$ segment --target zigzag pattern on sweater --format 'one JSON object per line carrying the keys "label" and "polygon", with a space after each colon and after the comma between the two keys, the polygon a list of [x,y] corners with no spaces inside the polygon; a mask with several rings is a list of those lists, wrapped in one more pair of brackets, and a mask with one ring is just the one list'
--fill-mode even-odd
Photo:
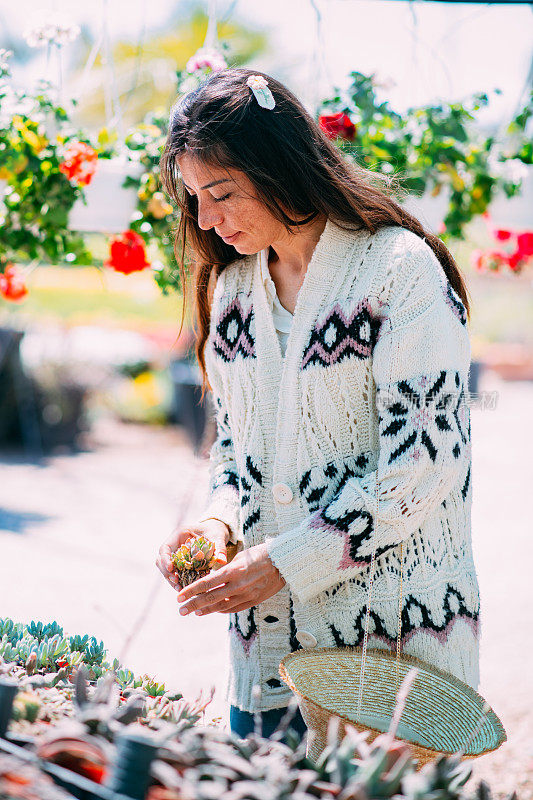
{"label": "zigzag pattern on sweater", "polygon": [[299,493],[306,502],[310,512],[318,510],[325,493],[331,491],[333,479],[335,481],[333,490],[335,494],[349,476],[363,476],[369,461],[368,456],[363,453],[348,460],[340,467],[331,462],[323,467],[316,467],[308,470],[304,473],[299,482]]}
{"label": "zigzag pattern on sweater", "polygon": [[[439,612],[444,618],[442,623],[436,622],[429,607],[411,594],[405,598],[402,607],[402,627],[401,646],[406,645],[415,634],[424,633],[432,635],[441,645],[445,644],[457,620],[467,621],[472,627],[475,636],[479,634],[479,606],[471,610],[467,606],[465,598],[457,589],[448,583],[442,604],[438,604]],[[352,624],[350,636],[344,636],[336,626],[330,623],[328,626],[337,647],[350,646],[359,646],[363,643],[366,609],[364,605]],[[369,634],[382,641],[393,649],[396,645],[397,630],[389,631],[383,618],[374,610],[370,608]]]}
{"label": "zigzag pattern on sweater", "polygon": [[260,522],[260,506],[257,502],[253,508],[249,508],[254,484],[260,487],[263,485],[262,473],[248,454],[245,459],[245,474],[240,474],[241,496],[241,506],[245,511],[246,515],[243,521],[242,530],[245,537],[254,526]]}
{"label": "zigzag pattern on sweater", "polygon": [[236,639],[241,645],[247,657],[258,634],[258,630],[255,618],[256,607],[252,606],[251,608],[245,611],[232,613],[229,616],[229,625],[228,630],[234,635]]}
{"label": "zigzag pattern on sweater", "polygon": [[253,317],[253,308],[252,303],[246,310],[241,303],[239,297],[235,297],[222,311],[216,325],[216,332],[213,342],[214,351],[226,362],[230,363],[234,361],[238,354],[247,357],[256,358],[254,339],[250,331],[251,324]]}
{"label": "zigzag pattern on sweater", "polygon": [[223,486],[232,486],[238,493],[239,484],[239,480],[238,476],[234,470],[226,469],[214,478],[212,489],[212,493],[218,489]]}
{"label": "zigzag pattern on sweater", "polygon": [[346,314],[340,304],[336,303],[313,327],[309,340],[302,357],[301,367],[302,371],[312,364],[327,366],[335,364],[352,355],[360,359],[370,358],[377,340],[382,321],[372,314],[369,300],[365,298],[357,303],[351,313]]}
{"label": "zigzag pattern on sweater", "polygon": [[[214,477],[211,491],[213,492],[223,486],[228,486],[233,487],[238,493],[239,485],[239,479],[236,471],[226,468]],[[229,417],[227,413],[222,414],[222,405],[218,396],[215,400],[217,408],[217,412],[219,431],[224,435],[229,433]],[[233,444],[231,438],[226,435],[225,438],[220,438],[218,444],[221,452],[226,452],[231,455]]]}
{"label": "zigzag pattern on sweater", "polygon": [[297,630],[296,623],[294,615],[294,607],[292,597],[289,597],[289,644],[291,652],[292,652],[303,648],[296,637]]}

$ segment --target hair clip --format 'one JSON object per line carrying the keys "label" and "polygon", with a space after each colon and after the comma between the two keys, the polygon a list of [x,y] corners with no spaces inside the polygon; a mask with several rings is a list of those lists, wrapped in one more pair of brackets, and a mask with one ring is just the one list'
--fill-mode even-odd
{"label": "hair clip", "polygon": [[248,78],[246,82],[251,89],[259,105],[264,108],[272,110],[275,107],[276,103],[271,91],[268,87],[268,82],[262,75],[253,75]]}

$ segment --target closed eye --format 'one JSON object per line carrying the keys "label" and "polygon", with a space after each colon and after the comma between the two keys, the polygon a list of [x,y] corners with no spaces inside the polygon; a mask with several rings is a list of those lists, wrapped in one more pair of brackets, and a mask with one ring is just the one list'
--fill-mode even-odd
{"label": "closed eye", "polygon": [[230,192],[225,195],[219,198],[212,198],[216,201],[214,202],[219,202],[223,201],[227,199],[231,196],[232,193]]}

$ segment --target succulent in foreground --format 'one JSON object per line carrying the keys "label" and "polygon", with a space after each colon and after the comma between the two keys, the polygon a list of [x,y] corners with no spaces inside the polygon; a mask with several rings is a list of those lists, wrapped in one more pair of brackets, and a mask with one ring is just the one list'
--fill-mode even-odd
{"label": "succulent in foreground", "polygon": [[187,586],[210,572],[214,562],[215,544],[200,535],[199,537],[190,537],[178,550],[173,553],[171,557],[175,572],[177,573],[181,586]]}

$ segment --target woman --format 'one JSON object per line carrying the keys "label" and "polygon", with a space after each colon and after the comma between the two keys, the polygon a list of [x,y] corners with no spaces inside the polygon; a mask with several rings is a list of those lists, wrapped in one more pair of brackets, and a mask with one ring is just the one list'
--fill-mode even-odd
{"label": "woman", "polygon": [[[368,645],[395,650],[401,597],[401,650],[439,667],[477,688],[479,592],[471,548],[471,457],[469,411],[465,396],[470,359],[467,325],[469,306],[464,282],[446,246],[341,155],[291,92],[273,78],[241,68],[218,72],[174,107],[161,167],[163,185],[182,210],[175,246],[180,265],[186,245],[195,259],[198,361],[213,392],[219,433],[211,451],[210,502],[195,526],[175,532],[159,551],[158,566],[179,591],[170,569],[170,553],[194,531],[214,540],[223,567],[179,592],[180,613],[228,613],[231,647],[228,695],[232,728],[243,736],[251,728],[252,712],[264,713],[265,731],[282,713],[292,694],[279,678],[278,664],[287,653],[301,647],[359,646],[363,641],[370,571],[374,574]],[[244,549],[226,564],[226,544],[241,541]]]}

